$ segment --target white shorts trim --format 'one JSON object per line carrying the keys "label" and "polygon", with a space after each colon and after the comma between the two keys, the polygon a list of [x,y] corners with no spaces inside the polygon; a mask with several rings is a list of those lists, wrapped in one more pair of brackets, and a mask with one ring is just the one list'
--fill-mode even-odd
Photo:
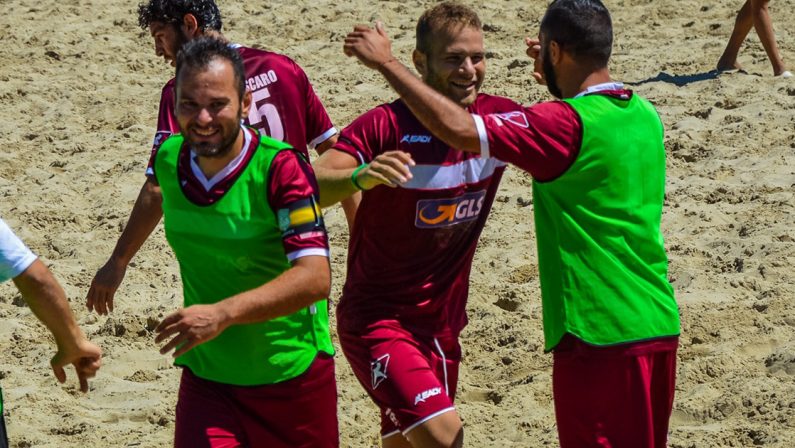
{"label": "white shorts trim", "polygon": [[390,437],[397,435],[401,435],[401,434],[400,430],[395,430],[391,432],[383,435],[381,437],[382,441],[383,440]]}
{"label": "white shorts trim", "polygon": [[453,410],[454,412],[455,408],[454,406],[439,411],[428,416],[413,424],[409,427],[405,429],[402,433],[405,437],[412,430],[418,426],[438,416]]}
{"label": "white shorts trim", "polygon": [[446,362],[446,357],[444,352],[441,347],[437,338],[434,338],[434,342],[437,349],[442,359],[443,372],[444,378],[445,392],[448,397],[450,396],[449,390],[448,377]]}

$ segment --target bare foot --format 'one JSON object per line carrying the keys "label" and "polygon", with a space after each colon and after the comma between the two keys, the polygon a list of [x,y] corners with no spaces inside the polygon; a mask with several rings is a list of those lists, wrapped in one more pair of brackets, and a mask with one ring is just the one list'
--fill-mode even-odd
{"label": "bare foot", "polygon": [[716,69],[721,72],[728,71],[738,71],[743,70],[742,66],[736,61],[728,62],[721,59],[718,62]]}

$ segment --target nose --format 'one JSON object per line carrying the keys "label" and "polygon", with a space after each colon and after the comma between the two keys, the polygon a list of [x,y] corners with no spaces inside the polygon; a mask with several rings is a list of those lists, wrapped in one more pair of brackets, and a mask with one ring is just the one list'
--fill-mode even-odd
{"label": "nose", "polygon": [[207,125],[212,122],[212,116],[207,108],[201,108],[196,117],[196,121],[199,125],[203,126]]}
{"label": "nose", "polygon": [[163,49],[159,42],[155,42],[155,48],[156,56],[160,57],[163,56]]}
{"label": "nose", "polygon": [[476,71],[475,69],[475,65],[470,57],[466,57],[459,68],[462,73],[470,77],[474,75]]}

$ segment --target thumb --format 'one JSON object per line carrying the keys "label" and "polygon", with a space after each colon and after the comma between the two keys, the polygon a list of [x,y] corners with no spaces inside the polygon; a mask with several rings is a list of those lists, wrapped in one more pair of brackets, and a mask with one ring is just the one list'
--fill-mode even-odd
{"label": "thumb", "polygon": [[383,22],[379,21],[376,21],[375,28],[376,26],[376,30],[381,36],[385,37],[387,36]]}
{"label": "thumb", "polygon": [[54,374],[56,378],[60,383],[64,383],[66,380],[66,374],[63,368],[63,364],[60,356],[58,354],[52,358],[51,362],[51,366],[53,370]]}

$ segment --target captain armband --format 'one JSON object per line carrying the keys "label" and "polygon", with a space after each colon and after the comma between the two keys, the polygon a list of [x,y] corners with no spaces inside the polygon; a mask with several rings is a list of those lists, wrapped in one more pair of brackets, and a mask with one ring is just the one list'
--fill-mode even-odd
{"label": "captain armband", "polygon": [[303,199],[288,204],[286,208],[282,208],[277,211],[278,225],[283,237],[318,232],[325,232],[325,228],[321,211],[314,197]]}

